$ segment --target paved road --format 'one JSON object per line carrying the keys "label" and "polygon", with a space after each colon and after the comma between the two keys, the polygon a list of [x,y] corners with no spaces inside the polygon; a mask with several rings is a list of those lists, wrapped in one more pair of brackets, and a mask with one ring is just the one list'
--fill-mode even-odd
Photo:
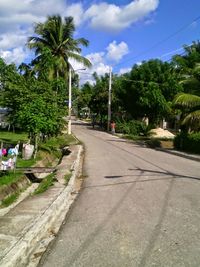
{"label": "paved road", "polygon": [[200,267],[200,163],[162,152],[149,149],[122,140],[108,134],[90,129],[85,126],[76,125],[73,129],[78,138],[84,142],[86,147],[86,155],[84,169],[87,176],[81,194],[70,213],[62,230],[49,250],[43,258],[40,266],[57,267],[141,267],[147,266],[168,267]]}

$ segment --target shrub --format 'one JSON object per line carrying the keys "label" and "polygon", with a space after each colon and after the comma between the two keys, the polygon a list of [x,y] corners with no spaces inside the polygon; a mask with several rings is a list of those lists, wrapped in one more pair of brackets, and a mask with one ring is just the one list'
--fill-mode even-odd
{"label": "shrub", "polygon": [[200,132],[198,133],[186,134],[188,133],[183,132],[179,134],[174,138],[174,147],[178,150],[180,150],[193,153],[200,154]]}
{"label": "shrub", "polygon": [[147,125],[146,127],[145,123],[136,120],[132,120],[128,122],[123,121],[123,122],[120,121],[116,122],[116,132],[117,132],[130,135],[137,135],[144,134],[146,130]]}

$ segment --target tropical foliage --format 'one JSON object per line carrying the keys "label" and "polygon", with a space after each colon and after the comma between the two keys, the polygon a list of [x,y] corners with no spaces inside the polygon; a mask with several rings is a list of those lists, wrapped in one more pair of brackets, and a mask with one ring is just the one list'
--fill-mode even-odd
{"label": "tropical foliage", "polygon": [[[67,112],[66,106],[68,99],[68,73],[72,60],[81,63],[85,66],[91,66],[90,61],[81,55],[83,45],[87,48],[89,41],[83,38],[74,39],[75,27],[72,16],[63,19],[58,15],[48,17],[44,23],[37,23],[34,28],[35,34],[28,39],[28,47],[35,52],[35,57],[30,64],[22,63],[18,68],[14,65],[8,65],[0,58],[0,105],[9,108],[9,121],[16,128],[21,128],[29,132],[33,139],[38,137],[41,133],[48,136],[58,134],[62,128],[62,118]],[[143,128],[143,124],[135,121],[148,117],[151,124],[158,125],[163,118],[175,120],[175,115],[180,114],[182,124],[192,131],[200,131],[200,42],[195,42],[190,46],[185,46],[185,55],[176,55],[171,62],[166,62],[156,59],[152,59],[133,66],[130,72],[120,75],[112,75],[112,119],[118,120],[118,128],[125,132],[136,132],[147,131]],[[109,74],[100,76],[94,73],[93,78],[94,82],[84,84],[80,90],[78,76],[74,74],[72,79],[73,105],[79,111],[84,108],[88,108],[106,126],[108,107]]]}
{"label": "tropical foliage", "polygon": [[[89,60],[81,56],[81,45],[88,46],[88,42],[85,38],[74,39],[73,35],[75,31],[74,21],[72,17],[67,17],[63,19],[58,15],[56,16],[49,16],[44,23],[37,23],[34,29],[36,34],[28,39],[28,44],[29,48],[34,50],[36,56],[30,64],[22,63],[17,69],[15,65],[8,65],[2,60],[0,60],[0,105],[8,108],[9,114],[9,122],[15,128],[23,129],[28,132],[31,138],[37,148],[39,136],[51,136],[56,135],[62,130],[63,124],[63,117],[67,112],[66,104],[67,100],[67,76],[69,68],[72,68],[70,60],[74,60],[80,62],[87,67],[91,65]],[[77,76],[73,74],[72,84],[77,86],[78,82]]]}
{"label": "tropical foliage", "polygon": [[34,29],[36,35],[29,37],[28,43],[28,47],[34,50],[36,57],[32,62],[35,67],[36,71],[41,75],[44,73],[51,79],[59,77],[66,77],[69,69],[71,67],[70,59],[72,59],[83,64],[84,65],[89,67],[91,64],[89,60],[81,55],[81,51],[80,45],[84,46],[88,46],[89,42],[85,38],[74,39],[73,35],[75,31],[75,27],[74,22],[72,17],[65,17],[63,21],[61,16],[57,15],[49,16],[44,23],[37,23]]}
{"label": "tropical foliage", "polygon": [[174,100],[173,103],[176,108],[180,109],[181,113],[181,123],[185,126],[192,131],[200,131],[200,42],[193,42],[192,46],[187,47],[186,45],[185,50],[186,54],[183,56],[175,56],[174,61],[176,65],[176,71],[181,74],[181,83],[183,87],[183,93],[177,95]]}
{"label": "tropical foliage", "polygon": [[200,129],[200,97],[195,95],[183,93],[182,94],[178,94],[175,98],[173,103],[175,107],[180,109],[182,112],[182,125],[186,125],[188,129],[195,131],[199,131]]}

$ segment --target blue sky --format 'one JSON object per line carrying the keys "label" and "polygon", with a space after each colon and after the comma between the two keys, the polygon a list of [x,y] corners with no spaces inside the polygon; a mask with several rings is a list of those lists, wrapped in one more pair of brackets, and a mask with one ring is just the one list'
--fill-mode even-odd
{"label": "blue sky", "polygon": [[[13,62],[18,64],[24,61],[28,62],[33,56],[25,45],[28,36],[33,34],[33,22],[44,21],[47,15],[58,13],[64,16],[74,15],[77,30],[75,34],[75,38],[84,37],[90,41],[89,47],[83,49],[83,55],[88,57],[93,62],[93,68],[87,72],[97,71],[100,75],[108,72],[110,65],[115,73],[122,73],[128,70],[136,63],[153,58],[160,58],[164,60],[169,60],[172,55],[165,55],[180,48],[185,44],[189,45],[194,41],[199,40],[200,26],[200,19],[193,23],[194,19],[200,16],[200,0],[137,0],[133,1],[123,0],[114,1],[108,0],[94,0],[90,1],[82,0],[19,0],[0,0],[0,56],[4,58],[8,63]],[[174,33],[186,25],[189,25],[183,30],[156,47],[151,48],[156,44]],[[81,78],[91,80],[90,75],[85,75]],[[81,68],[79,64],[72,62],[75,68]],[[176,53],[183,53],[179,49]]]}

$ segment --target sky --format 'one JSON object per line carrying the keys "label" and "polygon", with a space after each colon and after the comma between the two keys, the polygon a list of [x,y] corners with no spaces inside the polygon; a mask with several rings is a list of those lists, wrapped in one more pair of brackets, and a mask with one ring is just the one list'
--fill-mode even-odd
{"label": "sky", "polygon": [[[95,71],[100,75],[108,73],[111,66],[114,73],[121,74],[129,71],[134,64],[140,64],[142,61],[157,58],[164,60],[169,60],[174,54],[183,53],[182,47],[198,40],[200,32],[200,0],[136,0],[132,1],[124,0],[35,0],[0,0],[0,56],[8,63],[14,63],[18,65],[23,62],[29,63],[34,56],[33,52],[26,47],[27,37],[33,35],[33,24],[39,22],[44,22],[48,15],[59,14],[64,17],[73,15],[76,27],[74,38],[78,38],[83,37],[89,40],[89,47],[83,48],[82,54],[92,62],[93,66],[90,70],[82,71],[81,75],[82,82],[93,80],[91,74]],[[82,68],[81,64],[71,61],[75,70]]]}

